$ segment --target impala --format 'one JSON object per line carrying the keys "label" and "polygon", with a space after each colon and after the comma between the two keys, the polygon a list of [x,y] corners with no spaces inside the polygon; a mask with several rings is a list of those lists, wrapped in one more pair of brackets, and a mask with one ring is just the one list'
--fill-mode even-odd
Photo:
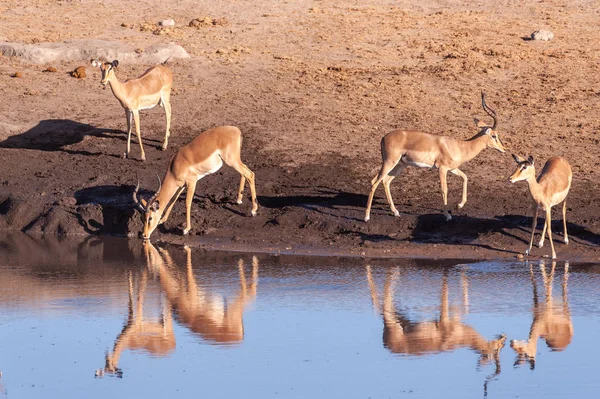
{"label": "impala", "polygon": [[535,210],[533,219],[531,237],[528,248],[525,253],[529,255],[532,248],[537,221],[538,211],[541,209],[546,212],[545,222],[541,237],[538,246],[543,248],[544,238],[547,230],[551,248],[552,258],[555,259],[556,255],[553,243],[551,227],[551,208],[560,203],[564,203],[562,208],[564,231],[564,243],[569,244],[566,220],[566,198],[569,192],[572,180],[572,173],[571,168],[567,160],[561,157],[553,157],[548,160],[537,179],[535,174],[534,159],[532,156],[525,160],[513,154],[513,158],[518,165],[514,173],[510,176],[509,181],[513,183],[524,180],[528,183],[530,193],[535,203]]}
{"label": "impala", "polygon": [[171,112],[170,95],[173,78],[172,71],[163,64],[152,67],[145,72],[140,77],[123,82],[119,81],[115,74],[115,70],[119,64],[118,60],[103,63],[95,59],[90,61],[93,67],[100,67],[102,75],[101,85],[109,85],[114,95],[125,110],[128,128],[127,149],[124,157],[129,158],[132,127],[132,118],[135,125],[135,129],[141,152],[141,159],[145,161],[145,153],[143,147],[140,130],[139,111],[152,108],[158,104],[165,109],[167,126],[162,150],[166,150],[170,134]]}
{"label": "impala", "polygon": [[185,273],[181,272],[170,256],[167,250],[160,248],[156,249],[149,241],[144,243],[150,266],[159,276],[161,288],[181,324],[187,327],[193,332],[200,335],[203,339],[222,344],[233,344],[241,342],[244,337],[243,314],[246,307],[256,296],[257,291],[259,262],[255,256],[252,260],[252,281],[248,287],[243,260],[239,259],[238,268],[240,286],[235,298],[226,298],[216,294],[198,284],[192,266],[191,249],[185,245],[186,257],[186,266]]}
{"label": "impala", "polygon": [[237,203],[241,205],[246,179],[250,186],[252,201],[252,216],[256,215],[258,207],[255,186],[255,175],[241,160],[240,156],[242,139],[241,132],[237,127],[229,126],[221,126],[203,132],[186,145],[178,150],[171,160],[162,183],[159,178],[159,190],[147,201],[138,199],[139,181],[133,193],[133,200],[142,213],[142,219],[144,223],[143,238],[147,240],[158,225],[166,221],[177,199],[184,189],[187,189],[186,200],[186,226],[182,234],[187,235],[191,228],[191,207],[197,181],[205,176],[217,172],[224,162],[240,173],[241,177],[237,199]]}
{"label": "impala", "polygon": [[[447,271],[444,271],[442,279],[442,289],[439,309],[440,313],[437,320],[414,322],[395,308],[394,301],[394,293],[399,273],[397,268],[394,272],[388,271],[384,287],[384,297],[381,305],[378,295],[376,285],[369,265],[366,269],[373,307],[376,311],[382,315],[384,327],[383,336],[384,346],[393,353],[400,353],[418,356],[428,354],[454,350],[466,347],[480,354],[480,363],[484,363],[494,360],[496,364],[496,374],[500,373],[500,352],[504,346],[506,339],[505,335],[499,335],[496,339],[487,340],[472,327],[463,323],[458,315],[451,315],[449,303]],[[468,300],[468,284],[463,273],[463,299],[466,310]]]}
{"label": "impala", "polygon": [[390,185],[393,179],[407,166],[415,166],[421,168],[438,168],[444,207],[443,212],[449,222],[452,218],[447,208],[447,171],[463,178],[463,186],[462,201],[458,204],[458,208],[462,208],[467,200],[467,176],[458,168],[464,163],[474,158],[486,147],[494,148],[504,154],[505,150],[496,129],[498,124],[496,112],[486,105],[484,93],[482,91],[482,107],[493,120],[493,125],[489,127],[475,118],[475,123],[481,129],[478,134],[465,141],[443,136],[439,136],[417,131],[397,130],[389,133],[382,138],[381,143],[382,167],[373,180],[365,214],[365,222],[369,220],[373,198],[378,185],[383,182],[386,197],[394,216],[401,216],[394,204],[390,191]]}
{"label": "impala", "polygon": [[144,350],[156,356],[165,356],[173,351],[176,345],[171,311],[165,300],[163,304],[162,314],[158,321],[144,317],[144,298],[146,289],[147,277],[147,271],[144,270],[137,289],[137,298],[136,309],[134,312],[133,283],[131,271],[128,276],[129,288],[128,317],[125,326],[115,341],[113,351],[105,355],[105,367],[96,371],[96,376],[101,377],[105,374],[112,374],[122,378],[122,372],[118,365],[121,354],[126,350]]}
{"label": "impala", "polygon": [[546,271],[546,266],[543,262],[539,264],[545,290],[545,301],[541,304],[538,299],[536,280],[533,270],[533,266],[530,264],[530,276],[532,284],[533,294],[533,321],[530,330],[528,341],[511,340],[510,345],[517,353],[517,364],[529,361],[531,370],[535,367],[538,340],[542,338],[546,341],[547,345],[554,351],[564,350],[571,342],[573,335],[573,329],[568,300],[568,289],[569,265],[567,261],[565,264],[562,285],[562,306],[555,306],[552,291],[556,262],[553,260],[549,276]]}

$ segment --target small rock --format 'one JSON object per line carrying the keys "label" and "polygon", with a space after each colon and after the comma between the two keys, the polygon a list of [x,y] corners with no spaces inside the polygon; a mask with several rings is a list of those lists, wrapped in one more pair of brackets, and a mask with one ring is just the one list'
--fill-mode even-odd
{"label": "small rock", "polygon": [[22,78],[22,72],[17,71],[17,72],[14,73],[10,75],[11,77],[16,78]]}
{"label": "small rock", "polygon": [[548,41],[552,40],[554,36],[553,32],[546,30],[536,30],[538,31],[534,31],[531,35],[531,40]]}
{"label": "small rock", "polygon": [[160,26],[167,27],[171,27],[175,26],[175,21],[172,19],[165,19],[167,20],[160,21],[159,24]]}
{"label": "small rock", "polygon": [[138,48],[134,50],[136,52],[134,53],[140,54],[144,52],[144,49],[140,48]]}
{"label": "small rock", "polygon": [[71,76],[72,76],[78,79],[85,78],[86,76],[86,69],[84,66],[80,66],[75,69],[75,70],[71,72]]}
{"label": "small rock", "polygon": [[123,22],[121,25],[121,27],[128,28],[132,27],[131,26],[131,24]]}
{"label": "small rock", "polygon": [[57,69],[56,68],[52,66],[48,66],[47,68],[42,71],[43,72],[57,72]]}
{"label": "small rock", "polygon": [[72,197],[64,197],[58,201],[58,204],[62,206],[74,206],[78,203],[77,202],[76,198]]}

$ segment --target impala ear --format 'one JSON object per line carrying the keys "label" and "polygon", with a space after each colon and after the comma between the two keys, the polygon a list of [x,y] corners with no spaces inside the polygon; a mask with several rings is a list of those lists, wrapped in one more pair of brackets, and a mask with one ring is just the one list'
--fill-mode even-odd
{"label": "impala ear", "polygon": [[516,163],[520,163],[523,162],[523,159],[518,156],[514,154],[512,154],[512,156]]}
{"label": "impala ear", "polygon": [[114,68],[117,68],[119,63],[118,60],[113,60],[111,64]]}
{"label": "impala ear", "polygon": [[484,134],[487,135],[491,135],[492,131],[492,128],[490,127],[486,127],[484,130]]}
{"label": "impala ear", "polygon": [[159,202],[160,201],[156,200],[150,205],[151,210],[154,211],[158,211],[159,207]]}
{"label": "impala ear", "polygon": [[533,156],[529,156],[527,160],[533,167],[534,164],[534,158]]}
{"label": "impala ear", "polygon": [[474,118],[474,121],[477,127],[479,128],[483,128],[487,126],[485,122],[480,121],[478,118]]}
{"label": "impala ear", "polygon": [[101,64],[98,60],[94,59],[93,59],[90,61],[92,66],[95,67],[99,67]]}

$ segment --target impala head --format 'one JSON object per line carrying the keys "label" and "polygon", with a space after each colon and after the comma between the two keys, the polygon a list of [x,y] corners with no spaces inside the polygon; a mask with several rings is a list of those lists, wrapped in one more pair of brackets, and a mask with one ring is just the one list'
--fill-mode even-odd
{"label": "impala head", "polygon": [[95,59],[91,59],[91,65],[94,67],[100,67],[102,74],[101,84],[106,86],[109,82],[115,75],[114,70],[119,64],[118,59],[111,62],[101,62]]}
{"label": "impala head", "polygon": [[133,200],[137,207],[141,211],[142,220],[144,225],[142,235],[144,241],[149,240],[151,233],[155,230],[159,223],[162,216],[160,212],[160,205],[158,200],[156,199],[161,189],[161,182],[158,176],[159,187],[155,194],[146,201],[145,199],[138,199],[139,183],[139,179],[136,187],[133,193]]}
{"label": "impala head", "polygon": [[525,160],[514,154],[512,156],[515,161],[518,165],[514,173],[509,177],[509,181],[512,183],[523,180],[526,180],[532,177],[535,178],[534,160],[533,156],[529,156],[527,160]]}
{"label": "impala head", "polygon": [[497,129],[497,119],[496,112],[488,106],[485,101],[485,94],[482,90],[482,106],[484,110],[489,116],[493,118],[493,124],[494,125],[490,126],[483,122],[475,118],[475,122],[478,128],[482,129],[479,135],[485,135],[488,139],[487,143],[487,147],[493,148],[503,153],[506,151],[499,137]]}

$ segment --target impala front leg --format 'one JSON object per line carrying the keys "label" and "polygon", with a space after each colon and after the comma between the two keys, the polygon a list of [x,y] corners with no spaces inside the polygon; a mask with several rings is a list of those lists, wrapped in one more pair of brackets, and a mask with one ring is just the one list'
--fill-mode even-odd
{"label": "impala front leg", "polygon": [[385,193],[393,215],[397,217],[401,216],[400,215],[399,211],[397,209],[394,204],[390,189],[390,185],[395,176],[391,175],[387,175],[383,180],[383,184]]}
{"label": "impala front leg", "polygon": [[171,200],[171,204],[170,204],[165,212],[164,212],[159,224],[162,224],[167,221],[172,209],[177,201],[178,197],[180,196],[182,192],[185,188],[185,185],[179,188],[174,196]]}
{"label": "impala front leg", "polygon": [[[141,154],[141,160],[145,162],[145,153],[143,147],[141,136],[140,128],[140,124],[139,111],[137,110],[133,110],[135,111],[132,111],[134,119],[137,138],[140,146]],[[128,151],[129,153],[129,140],[128,142]]]}
{"label": "impala front leg", "polygon": [[467,201],[467,187],[468,179],[466,175],[461,171],[458,169],[454,169],[450,171],[456,175],[462,177],[463,181],[463,188],[462,199],[461,203],[458,204],[458,209],[463,208]]}
{"label": "impala front leg", "polygon": [[130,144],[132,129],[133,116],[132,112],[128,109],[125,109],[126,116],[127,122],[127,132],[128,136],[127,139],[127,144],[126,153],[123,154],[123,158],[128,158],[130,151]]}
{"label": "impala front leg", "polygon": [[535,206],[536,206],[532,224],[532,229],[531,236],[528,248],[524,254],[529,255],[532,248],[534,238],[535,230],[537,225],[537,221],[539,209],[539,207],[536,203]]}
{"label": "impala front leg", "polygon": [[186,197],[186,227],[183,231],[183,235],[187,235],[191,229],[191,208],[195,191],[197,180],[195,180],[186,183],[187,190]]}
{"label": "impala front leg", "polygon": [[444,208],[443,209],[443,213],[445,216],[447,221],[448,221],[452,220],[452,217],[448,211],[447,206],[447,173],[448,169],[443,167],[440,167],[439,171],[441,187]]}

